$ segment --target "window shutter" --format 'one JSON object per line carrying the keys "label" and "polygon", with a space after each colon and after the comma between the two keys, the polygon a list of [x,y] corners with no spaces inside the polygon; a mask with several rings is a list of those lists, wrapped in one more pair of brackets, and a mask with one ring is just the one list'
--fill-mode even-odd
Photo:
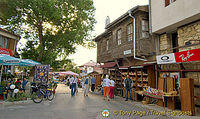
{"label": "window shutter", "polygon": [[170,1],[171,0],[165,0],[165,7],[169,5]]}

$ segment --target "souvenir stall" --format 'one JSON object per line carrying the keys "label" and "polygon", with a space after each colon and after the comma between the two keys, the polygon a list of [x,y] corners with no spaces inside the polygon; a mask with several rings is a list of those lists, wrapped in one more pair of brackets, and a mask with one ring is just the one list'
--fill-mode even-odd
{"label": "souvenir stall", "polygon": [[[24,60],[13,57],[8,55],[2,54],[0,54],[0,63],[1,67],[0,78],[0,92],[1,98],[3,95],[3,99],[6,100],[8,99],[10,101],[20,100],[25,97],[28,97],[22,92],[26,92],[24,90],[25,88],[21,86],[23,82],[20,79],[22,78],[18,78],[16,81],[16,76],[14,75],[15,73],[10,71],[11,69],[11,67],[18,66],[35,66],[37,64],[41,64],[32,60]],[[7,98],[10,97],[9,99]],[[21,98],[16,98],[19,97]],[[13,97],[14,95],[14,99]]]}

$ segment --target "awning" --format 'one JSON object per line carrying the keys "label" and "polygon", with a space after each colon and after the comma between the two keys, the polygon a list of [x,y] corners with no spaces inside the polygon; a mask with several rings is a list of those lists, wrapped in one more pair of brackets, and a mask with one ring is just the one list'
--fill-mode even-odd
{"label": "awning", "polygon": [[99,66],[102,68],[111,68],[115,66],[116,66],[116,62],[110,62],[106,63],[104,63],[104,65]]}

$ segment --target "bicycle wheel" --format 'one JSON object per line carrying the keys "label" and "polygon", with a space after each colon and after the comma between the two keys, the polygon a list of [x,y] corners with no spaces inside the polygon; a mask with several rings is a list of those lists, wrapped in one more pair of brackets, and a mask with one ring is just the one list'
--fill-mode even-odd
{"label": "bicycle wheel", "polygon": [[39,91],[35,92],[33,92],[32,97],[33,102],[36,103],[41,103],[43,100],[44,95]]}
{"label": "bicycle wheel", "polygon": [[49,90],[47,92],[47,98],[50,102],[51,101],[54,99],[54,95],[53,91]]}

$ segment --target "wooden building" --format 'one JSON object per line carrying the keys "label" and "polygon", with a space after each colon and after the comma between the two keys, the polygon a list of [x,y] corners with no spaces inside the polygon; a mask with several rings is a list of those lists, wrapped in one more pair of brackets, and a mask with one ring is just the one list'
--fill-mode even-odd
{"label": "wooden building", "polygon": [[[111,23],[107,22],[105,27],[105,31],[94,39],[97,44],[97,62],[104,65],[100,66],[104,69],[104,74],[109,74],[111,79],[112,77],[116,83],[116,90],[115,94],[123,96],[124,94],[124,89],[122,83],[125,75],[128,74],[131,76],[132,80],[136,82],[136,90],[142,90],[142,87],[146,85],[151,85],[153,87],[155,87],[155,81],[154,64],[149,62],[155,61],[155,55],[156,49],[153,37],[149,33],[149,20],[148,6],[136,6],[112,22]],[[147,80],[145,85],[143,80],[151,79],[150,84],[148,84]],[[147,63],[146,65],[143,63]],[[109,21],[109,19],[106,20]]]}
{"label": "wooden building", "polygon": [[13,56],[11,55],[15,54],[16,50],[16,47],[19,40],[20,40],[20,36],[16,35],[1,28],[0,29],[0,54],[7,54]]}

